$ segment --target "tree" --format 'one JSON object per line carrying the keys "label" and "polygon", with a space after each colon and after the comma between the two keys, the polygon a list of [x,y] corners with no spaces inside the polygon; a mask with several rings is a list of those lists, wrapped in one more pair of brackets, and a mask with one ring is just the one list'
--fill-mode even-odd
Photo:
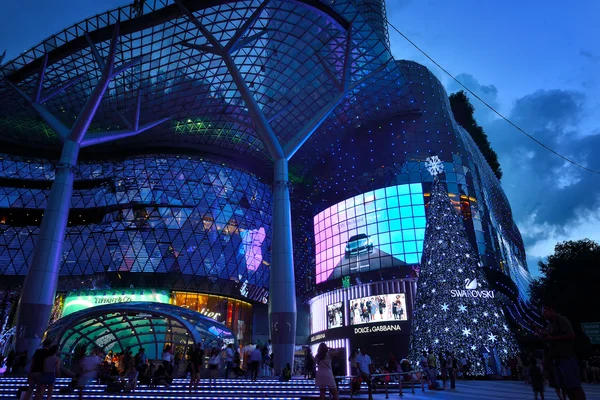
{"label": "tree", "polygon": [[474,107],[470,102],[465,92],[461,91],[454,93],[449,96],[450,104],[456,122],[464,128],[470,135],[479,148],[499,181],[502,177],[502,171],[497,154],[492,148],[487,136],[482,127],[478,125],[474,117]]}
{"label": "tree", "polygon": [[[516,354],[517,346],[507,321],[500,307],[496,302],[495,293],[489,286],[477,254],[470,243],[462,220],[457,214],[441,181],[435,176],[431,192],[420,274],[418,282],[412,325],[410,355],[413,360],[418,359],[421,352],[425,350],[433,350],[436,355],[441,351],[451,350],[458,354],[463,352],[473,365],[472,372],[477,375],[485,375],[499,372],[500,364]],[[428,159],[428,167],[433,174],[436,168],[430,168],[433,162],[438,162],[438,172],[443,165],[436,156]]]}
{"label": "tree", "polygon": [[550,303],[556,306],[559,312],[567,317],[571,322],[576,330],[581,330],[580,322],[600,322],[600,309],[596,307],[600,277],[600,244],[588,239],[573,241],[567,241],[556,244],[554,254],[550,255],[545,262],[540,261],[538,265],[542,276],[534,281],[531,286],[531,300],[536,306],[541,306],[545,303]]}

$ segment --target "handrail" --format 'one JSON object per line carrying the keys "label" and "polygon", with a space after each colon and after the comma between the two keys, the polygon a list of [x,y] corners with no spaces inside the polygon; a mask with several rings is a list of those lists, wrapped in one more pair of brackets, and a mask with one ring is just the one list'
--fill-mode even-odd
{"label": "handrail", "polygon": [[[425,392],[422,371],[413,370],[413,371],[404,372],[388,373],[370,374],[370,377],[379,377],[386,376],[386,377],[402,375],[410,375],[418,373],[421,374],[418,381],[421,383],[422,391]],[[353,378],[362,377],[362,375],[342,375],[340,376],[334,376],[334,379],[338,379]],[[399,388],[399,396],[403,397],[403,391],[402,380],[400,379],[398,380]],[[388,382],[386,381],[384,385],[385,389],[386,399],[389,399],[388,388]],[[350,383],[350,398],[353,399],[352,381]],[[415,394],[414,385],[415,381],[414,380],[412,386],[411,384],[412,394]]]}

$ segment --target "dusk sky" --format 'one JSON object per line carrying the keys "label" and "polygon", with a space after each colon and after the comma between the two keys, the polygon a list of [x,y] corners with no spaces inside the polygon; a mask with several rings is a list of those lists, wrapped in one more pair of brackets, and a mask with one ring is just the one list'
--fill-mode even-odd
{"label": "dusk sky", "polygon": [[[593,155],[600,147],[600,40],[600,1],[582,0],[572,2],[531,0],[525,1],[506,0],[493,2],[470,0],[387,0],[389,21],[465,84],[532,135],[563,154],[595,170],[600,170],[600,157]],[[588,237],[600,242],[600,176],[575,168],[537,145],[474,100],[478,122],[486,129],[494,149],[498,152],[504,175],[502,183],[511,203],[516,221],[525,240],[530,270],[537,274],[537,260],[550,254],[558,241]],[[49,2],[37,0],[3,1],[0,17],[0,53],[6,48],[8,60],[69,25],[96,14],[132,2],[120,0],[98,0],[94,1],[56,0]],[[450,92],[457,91],[459,86],[390,28],[392,51],[396,58],[413,60],[428,66],[442,81]]]}

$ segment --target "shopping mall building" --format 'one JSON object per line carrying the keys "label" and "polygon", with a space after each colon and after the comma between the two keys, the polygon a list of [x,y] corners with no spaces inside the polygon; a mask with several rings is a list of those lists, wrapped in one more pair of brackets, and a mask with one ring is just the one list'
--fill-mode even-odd
{"label": "shopping mall building", "polygon": [[47,326],[34,326],[28,315],[54,323],[49,331],[67,352],[81,345],[99,345],[108,350],[147,345],[156,355],[166,342],[184,349],[195,341],[248,343],[272,337],[277,363],[284,363],[300,347],[325,342],[335,348],[349,349],[367,345],[378,356],[391,351],[406,357],[432,178],[425,169],[425,158],[436,154],[444,163],[443,179],[490,281],[516,327],[528,318],[527,291],[530,279],[522,240],[501,186],[471,136],[454,121],[444,87],[428,68],[410,61],[392,59],[383,0],[153,1],[109,11],[69,27],[3,65],[0,85],[0,260],[3,330],[16,324],[17,336],[33,342]]}

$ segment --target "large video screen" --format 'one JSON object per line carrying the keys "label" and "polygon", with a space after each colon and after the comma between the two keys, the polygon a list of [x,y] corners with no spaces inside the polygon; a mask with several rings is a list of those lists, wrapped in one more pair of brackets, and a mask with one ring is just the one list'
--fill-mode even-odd
{"label": "large video screen", "polygon": [[329,329],[341,327],[344,325],[343,306],[343,302],[334,303],[327,306],[327,328]]}
{"label": "large video screen", "polygon": [[408,319],[407,315],[405,293],[398,293],[396,294],[391,294],[371,296],[350,300],[350,306],[349,313],[350,325],[356,325],[380,322],[397,321],[405,321]]}
{"label": "large video screen", "polygon": [[392,267],[418,264],[421,257],[426,221],[422,185],[418,183],[393,186],[368,192],[355,196],[326,209],[314,217],[316,253],[316,284],[354,274]]}

